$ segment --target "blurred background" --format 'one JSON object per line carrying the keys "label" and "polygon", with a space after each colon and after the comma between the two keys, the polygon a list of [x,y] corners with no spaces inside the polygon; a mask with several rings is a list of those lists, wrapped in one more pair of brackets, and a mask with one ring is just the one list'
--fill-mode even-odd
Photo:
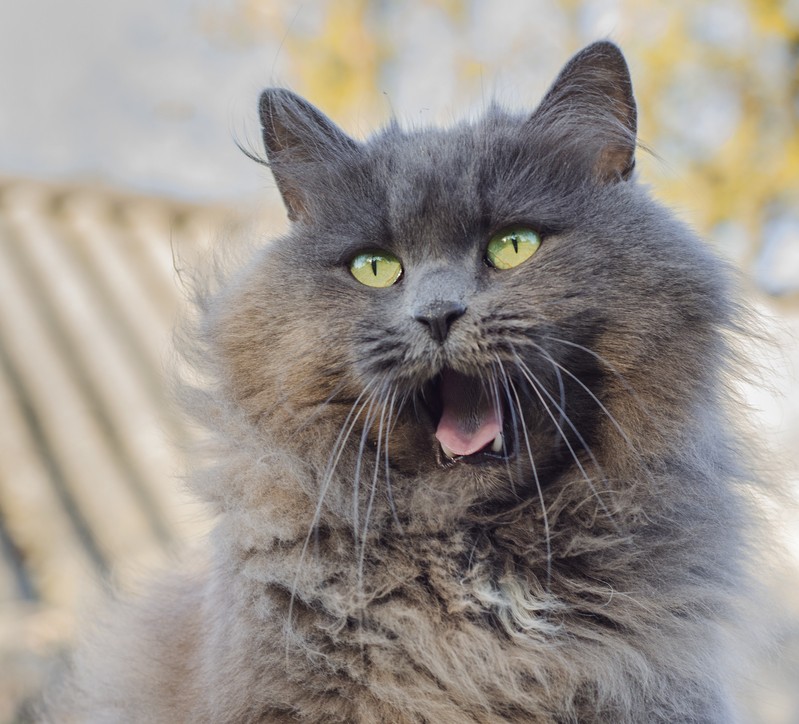
{"label": "blurred background", "polygon": [[[308,98],[357,138],[394,116],[409,124],[445,123],[477,115],[493,98],[517,109],[532,108],[569,55],[592,40],[608,37],[622,45],[630,64],[640,109],[640,140],[655,153],[639,155],[640,178],[740,268],[747,293],[776,344],[754,354],[762,374],[743,389],[767,448],[765,475],[786,479],[794,496],[799,490],[799,0],[251,0],[30,0],[0,3],[0,593],[0,723],[25,720],[20,706],[34,696],[54,657],[69,645],[80,609],[109,581],[118,583],[208,530],[208,515],[183,491],[183,448],[194,434],[170,402],[166,372],[172,367],[171,330],[187,306],[174,269],[201,264],[211,246],[277,233],[286,222],[269,172],[246,158],[235,145],[260,148],[257,96],[266,85],[287,85]],[[748,688],[752,722],[799,724],[799,575],[799,518],[794,497],[771,510],[785,556],[774,555],[774,606],[762,613],[779,622],[778,647]]]}

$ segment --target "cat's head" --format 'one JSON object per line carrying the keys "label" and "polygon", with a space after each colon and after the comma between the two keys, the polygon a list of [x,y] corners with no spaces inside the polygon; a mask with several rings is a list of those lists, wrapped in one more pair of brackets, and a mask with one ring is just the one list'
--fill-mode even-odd
{"label": "cat's head", "polygon": [[388,474],[418,497],[421,479],[427,489],[494,500],[537,494],[569,470],[589,482],[659,445],[665,449],[681,436],[687,407],[699,403],[718,349],[717,327],[724,322],[723,281],[713,259],[696,239],[648,196],[635,181],[636,110],[629,73],[621,52],[612,43],[598,42],[578,53],[565,67],[536,110],[522,117],[492,106],[481,119],[446,129],[403,130],[395,123],[362,143],[349,137],[309,103],[283,88],[264,91],[260,111],[268,160],[292,223],[287,234],[271,243],[239,278],[214,316],[213,334],[225,364],[228,391],[251,419],[323,470],[336,467],[349,497],[356,476],[365,490]]}

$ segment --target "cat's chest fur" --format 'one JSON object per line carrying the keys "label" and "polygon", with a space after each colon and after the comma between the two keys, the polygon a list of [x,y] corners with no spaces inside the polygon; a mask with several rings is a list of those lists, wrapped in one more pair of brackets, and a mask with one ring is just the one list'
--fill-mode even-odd
{"label": "cat's chest fur", "polygon": [[[416,722],[421,721],[527,721],[544,713],[542,693],[535,681],[535,668],[545,664],[549,670],[567,665],[556,652],[563,625],[563,605],[523,566],[515,565],[512,551],[499,554],[494,541],[469,535],[415,534],[409,531],[401,538],[365,541],[377,549],[360,554],[349,532],[325,532],[316,543],[324,565],[309,564],[298,576],[297,563],[302,567],[301,540],[290,553],[291,545],[281,544],[282,553],[268,552],[258,562],[251,553],[242,561],[246,574],[224,585],[232,622],[256,614],[247,650],[231,653],[231,657],[251,659],[252,671],[264,673],[250,683],[273,703],[263,721],[277,720],[275,709],[312,721]],[[494,660],[503,660],[503,685],[495,684]],[[310,681],[324,681],[321,690],[308,697]],[[509,686],[523,693],[518,702],[509,702]],[[394,691],[393,703],[383,700],[379,691]]]}

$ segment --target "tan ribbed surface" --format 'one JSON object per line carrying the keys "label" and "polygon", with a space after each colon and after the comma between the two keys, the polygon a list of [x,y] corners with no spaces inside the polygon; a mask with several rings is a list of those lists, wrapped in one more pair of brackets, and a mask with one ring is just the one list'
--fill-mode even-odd
{"label": "tan ribbed surface", "polygon": [[0,694],[0,722],[13,721],[15,704],[36,688],[47,657],[68,639],[77,609],[112,572],[117,579],[127,567],[152,560],[206,524],[205,512],[182,490],[180,449],[191,434],[170,401],[164,374],[172,362],[172,329],[184,301],[173,265],[173,254],[190,258],[203,249],[231,217],[229,212],[87,188],[0,179],[0,492]]}

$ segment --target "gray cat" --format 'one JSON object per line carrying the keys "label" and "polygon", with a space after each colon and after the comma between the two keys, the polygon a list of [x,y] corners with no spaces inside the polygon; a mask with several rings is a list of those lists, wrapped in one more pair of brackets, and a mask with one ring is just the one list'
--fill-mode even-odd
{"label": "gray cat", "polygon": [[534,113],[520,117],[493,106],[480,120],[446,129],[403,130],[395,123],[361,143],[350,138],[306,101],[283,89],[266,90],[259,103],[267,158],[293,224],[286,235],[268,244],[218,291],[203,298],[198,361],[209,384],[185,393],[195,412],[214,433],[214,462],[192,478],[195,490],[219,511],[209,563],[163,577],[138,598],[115,604],[106,623],[76,654],[73,672],[49,716],[52,721],[481,723],[498,722],[733,722],[737,716],[733,701],[736,630],[745,578],[746,475],[739,444],[729,429],[725,380],[732,358],[729,339],[739,325],[726,268],[688,229],[651,198],[635,180],[636,109],[625,59],[614,44],[599,41],[571,59]]}

